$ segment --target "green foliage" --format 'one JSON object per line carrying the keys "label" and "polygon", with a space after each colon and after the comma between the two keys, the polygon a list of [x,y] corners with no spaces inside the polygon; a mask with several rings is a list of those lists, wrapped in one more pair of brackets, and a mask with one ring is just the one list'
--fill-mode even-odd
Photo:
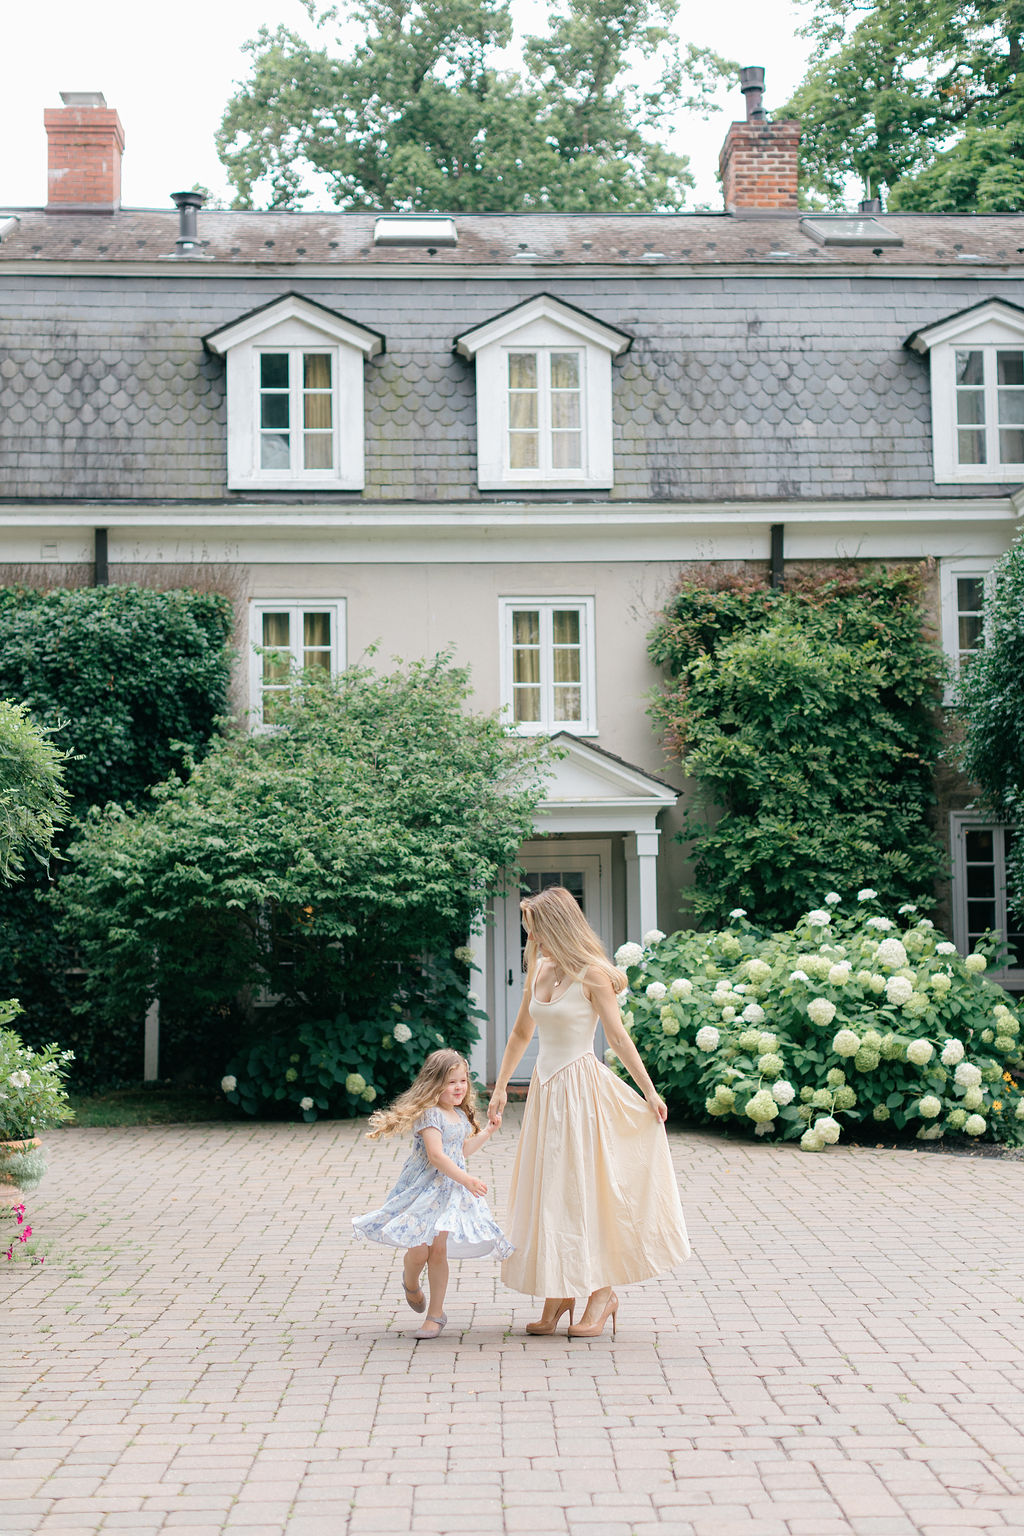
{"label": "green foliage", "polygon": [[808,73],[784,111],[803,122],[802,169],[806,184],[825,195],[833,206],[843,207],[846,178],[853,175],[862,181],[868,194],[888,192],[892,209],[939,212],[1014,210],[1020,208],[1024,181],[1024,86],[1020,69],[1024,16],[1022,0],[914,0],[909,4],[888,0],[864,7],[858,0],[810,0],[813,13],[804,33],[817,39]]}
{"label": "green foliage", "polygon": [[68,797],[63,783],[67,754],[56,747],[47,733],[32,722],[25,705],[0,701],[0,881],[7,882],[24,872],[26,857],[33,857],[47,868],[59,826],[66,813]]}
{"label": "green foliage", "polygon": [[[985,601],[985,644],[962,669],[955,697],[964,737],[961,761],[964,773],[977,786],[996,817],[1015,823],[1024,819],[1024,536],[1020,536],[993,569],[991,590]],[[1015,909],[1024,911],[1024,846],[1018,837],[1007,855],[1008,884]]]}
{"label": "green foliage", "polygon": [[806,1150],[818,1150],[841,1135],[875,1136],[881,1126],[926,1140],[952,1133],[1013,1144],[1024,1142],[1020,1013],[1013,998],[981,974],[987,962],[983,949],[963,960],[927,919],[918,921],[905,904],[900,914],[908,926],[880,915],[874,892],[866,888],[847,916],[830,904],[804,915],[791,931],[768,933],[737,911],[726,930],[713,933],[679,932],[644,950],[633,944],[617,958],[628,963],[629,991],[623,1001],[624,1021],[669,1106],[698,1123],[713,1119],[737,1129],[782,1140],[800,1138]]}
{"label": "green foliage", "polygon": [[[73,1118],[63,1080],[72,1054],[52,1044],[39,1051],[30,1050],[14,1030],[0,1026],[0,1142],[30,1139],[49,1127],[63,1123]],[[6,1025],[19,1015],[20,1009],[16,1003],[0,1004],[0,1025]]]}
{"label": "green foliage", "polygon": [[[0,693],[21,702],[36,723],[61,744],[66,784],[75,814],[83,815],[91,805],[139,800],[151,785],[201,753],[227,705],[233,613],[229,600],[217,594],[113,586],[100,588],[44,591],[16,587],[0,589]],[[71,933],[66,944],[56,932],[50,876],[63,868],[58,861],[51,871],[32,863],[19,887],[0,893],[0,995],[18,995],[25,1007],[23,1033],[37,1045],[56,1032],[76,1053],[75,1077],[81,1083],[129,1075],[120,1042],[104,1036],[87,1014],[73,1018],[69,1010],[80,983]],[[69,831],[57,838],[58,854],[65,848]]]}
{"label": "green foliage", "polygon": [[[678,0],[569,0],[551,16],[548,34],[525,39],[525,74],[498,67],[499,56],[513,38],[508,0],[354,0],[343,17],[347,35],[358,29],[356,45],[339,36],[340,53],[310,43],[289,28],[263,29],[247,46],[253,71],[226,108],[216,143],[241,207],[252,207],[258,183],[268,188],[270,207],[294,207],[307,198],[310,172],[323,178],[336,205],[347,208],[483,211],[616,209],[627,211],[679,207],[691,182],[685,158],[669,154],[650,138],[666,118],[686,106],[703,109],[723,73],[734,68],[707,49],[680,49],[670,30]],[[623,78],[637,61],[661,70],[648,91],[631,88]],[[305,7],[320,29],[340,20],[337,6],[319,14],[312,0]]]}
{"label": "green foliage", "polygon": [[743,582],[716,593],[687,582],[679,587],[649,639],[650,655],[669,671],[669,681],[650,711],[666,730],[669,746],[698,782],[699,793],[687,814],[681,840],[695,843],[696,891],[688,898],[697,917],[719,920],[737,904],[756,911],[765,924],[787,926],[823,886],[877,883],[888,900],[909,900],[927,893],[944,867],[943,853],[927,822],[935,798],[931,770],[941,745],[935,711],[942,665],[937,648],[923,635],[919,569],[853,571],[795,583],[783,591]]}
{"label": "green foliage", "polygon": [[146,812],[116,807],[92,814],[69,853],[70,867],[60,886],[65,932],[76,938],[87,974],[80,1009],[94,1010],[110,1038],[139,1042],[138,1022],[150,998],[160,998],[161,1022],[193,1037],[207,1072],[241,1029],[232,1011],[239,996],[277,1000],[262,1016],[291,1030],[314,1020],[379,1020],[425,955],[449,954],[496,891],[530,828],[550,747],[511,736],[495,717],[470,714],[468,674],[441,657],[383,676],[355,667],[333,679],[310,674],[276,712],[279,729],[219,737],[187,782],[173,776],[155,789]]}
{"label": "green foliage", "polygon": [[443,1045],[467,1054],[478,1033],[473,1020],[485,1020],[470,992],[464,966],[430,960],[408,974],[398,974],[395,991],[379,1000],[379,1015],[354,1019],[343,1013],[333,1020],[311,1020],[280,1029],[241,1052],[229,1065],[221,1085],[228,1099],[251,1115],[298,1112],[309,1123],[323,1114],[348,1116],[369,1113],[374,1105],[390,1100],[409,1085],[428,1054]]}

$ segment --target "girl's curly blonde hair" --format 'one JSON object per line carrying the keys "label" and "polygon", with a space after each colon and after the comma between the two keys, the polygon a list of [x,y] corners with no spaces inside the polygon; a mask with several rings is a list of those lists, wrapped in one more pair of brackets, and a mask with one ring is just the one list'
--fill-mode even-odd
{"label": "girl's curly blonde hair", "polygon": [[480,1131],[475,1095],[468,1061],[454,1049],[444,1048],[433,1052],[427,1057],[413,1083],[387,1107],[374,1112],[370,1117],[367,1138],[372,1139],[407,1132],[428,1109],[435,1107],[452,1071],[461,1068],[466,1072],[468,1091],[460,1106],[469,1119],[474,1135]]}

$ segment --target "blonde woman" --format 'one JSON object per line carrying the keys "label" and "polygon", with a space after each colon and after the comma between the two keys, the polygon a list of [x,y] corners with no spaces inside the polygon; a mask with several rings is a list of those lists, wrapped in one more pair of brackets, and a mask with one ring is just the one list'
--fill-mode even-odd
{"label": "blonde woman", "polygon": [[[489,1107],[489,1123],[501,1126],[509,1081],[537,1028],[539,1052],[526,1103],[510,1187],[508,1235],[516,1251],[502,1263],[502,1279],[511,1289],[546,1298],[540,1319],[527,1325],[527,1333],[552,1334],[561,1315],[568,1311],[570,1337],[597,1337],[610,1316],[614,1334],[619,1301],[613,1287],[665,1273],[689,1255],[689,1246],[665,1130],[666,1108],[622,1022],[617,998],[627,979],[611,962],[571,893],[556,885],[526,899],[520,904],[527,937],[525,994],[503,1057]],[[640,1089],[643,1098],[598,1060],[592,1047],[599,1019],[609,1043]],[[582,1318],[573,1322],[576,1300],[586,1297]]]}
{"label": "blonde woman", "polygon": [[[444,1305],[449,1275],[448,1257],[509,1256],[512,1247],[494,1221],[485,1200],[487,1185],[467,1172],[465,1158],[486,1143],[496,1126],[478,1124],[468,1062],[455,1050],[442,1049],[429,1054],[413,1084],[388,1107],[371,1115],[368,1139],[413,1131],[413,1148],[383,1206],[352,1221],[359,1237],[405,1249],[402,1284],[407,1302],[415,1312],[428,1312],[423,1325],[414,1336],[418,1339],[437,1339],[447,1322]],[[429,1305],[420,1282],[425,1267],[429,1277]]]}

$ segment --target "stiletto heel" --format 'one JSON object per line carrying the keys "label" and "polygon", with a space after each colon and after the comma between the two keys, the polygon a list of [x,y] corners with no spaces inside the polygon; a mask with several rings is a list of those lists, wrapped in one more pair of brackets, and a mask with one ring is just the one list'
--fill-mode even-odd
{"label": "stiletto heel", "polygon": [[568,1337],[573,1338],[592,1338],[600,1336],[609,1317],[612,1323],[613,1338],[616,1334],[618,1301],[617,1296],[612,1291],[600,1317],[594,1322],[590,1324],[570,1325],[568,1329]]}
{"label": "stiletto heel", "polygon": [[531,1335],[550,1335],[555,1333],[558,1320],[568,1310],[570,1328],[573,1320],[575,1304],[575,1298],[562,1298],[555,1303],[554,1309],[549,1317],[547,1305],[541,1318],[535,1322],[527,1323],[525,1331]]}

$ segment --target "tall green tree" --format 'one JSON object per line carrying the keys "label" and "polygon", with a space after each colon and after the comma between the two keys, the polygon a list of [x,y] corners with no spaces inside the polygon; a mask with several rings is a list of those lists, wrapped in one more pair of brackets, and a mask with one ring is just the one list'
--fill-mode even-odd
{"label": "tall green tree", "polygon": [[[308,196],[311,173],[323,178],[336,205],[351,209],[486,211],[615,209],[630,211],[680,207],[692,182],[685,157],[666,152],[654,137],[670,113],[709,109],[713,92],[732,65],[708,49],[681,47],[671,31],[678,0],[565,0],[565,8],[554,12],[546,35],[526,38],[522,70],[499,68],[500,54],[513,40],[508,0],[351,0],[347,9],[316,10],[316,0],[301,0],[320,31],[337,28],[333,42],[317,46],[287,27],[265,28],[247,45],[252,73],[228,103],[218,135],[218,150],[236,192],[235,207],[252,207],[261,196],[274,208],[297,208]],[[658,74],[647,91],[630,84],[628,72],[638,63]],[[354,24],[361,38],[353,47],[345,39]]]}
{"label": "tall green tree", "polygon": [[853,0],[807,0],[813,10],[803,33],[816,41],[807,75],[784,110],[803,122],[802,165],[804,189],[842,207],[849,179],[858,178],[868,195],[883,194],[893,209],[924,211],[1007,211],[1024,205],[1024,88],[1020,76],[1021,47],[1024,36],[1024,0],[884,0],[866,6]]}

